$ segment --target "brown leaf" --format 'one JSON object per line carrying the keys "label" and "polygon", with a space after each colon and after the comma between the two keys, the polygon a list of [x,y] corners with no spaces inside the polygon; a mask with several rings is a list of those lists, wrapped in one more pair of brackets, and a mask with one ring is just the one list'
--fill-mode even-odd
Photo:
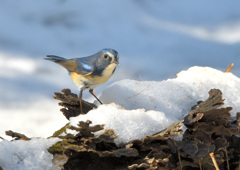
{"label": "brown leaf", "polygon": [[182,127],[179,125],[184,122],[182,121],[184,120],[177,122],[175,122],[169,126],[169,127],[154,135],[150,136],[146,136],[143,141],[147,143],[148,142],[150,142],[154,140],[165,140],[172,136],[175,136],[183,132],[181,129]]}
{"label": "brown leaf", "polygon": [[16,140],[31,140],[31,138],[29,138],[23,134],[11,131],[11,130],[7,131],[4,133],[9,136],[10,136]]}
{"label": "brown leaf", "polygon": [[223,105],[224,104],[223,102],[224,100],[222,98],[222,92],[220,90],[216,89],[211,89],[209,92],[209,96],[207,100],[200,103],[196,106],[191,109],[189,113],[184,119],[184,123],[187,127],[188,126],[195,122],[200,120],[201,119],[203,115],[202,114],[206,112],[217,108]]}
{"label": "brown leaf", "polygon": [[[73,93],[72,93],[70,89],[64,89],[60,91],[63,93],[57,92],[53,93],[55,94],[54,99],[60,100],[59,105],[60,106],[65,107],[60,109],[60,110],[67,119],[69,120],[70,117],[75,117],[81,114],[82,114],[80,108],[80,101],[77,95]],[[92,103],[90,103],[86,101],[82,100],[82,105],[83,113],[85,114],[91,110],[95,108],[97,108],[97,106]]]}

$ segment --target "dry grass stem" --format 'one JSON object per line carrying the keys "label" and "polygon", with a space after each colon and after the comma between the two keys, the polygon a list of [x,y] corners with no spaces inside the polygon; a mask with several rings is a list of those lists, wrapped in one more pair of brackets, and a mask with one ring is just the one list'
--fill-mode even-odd
{"label": "dry grass stem", "polygon": [[[181,151],[177,150],[179,162],[180,170],[182,170],[182,164],[181,159],[180,152]],[[176,143],[174,139],[171,140],[174,142],[175,146],[176,144]]]}
{"label": "dry grass stem", "polygon": [[182,166],[180,154],[179,149],[178,151],[178,156],[180,168],[180,170],[182,170]]}
{"label": "dry grass stem", "polygon": [[227,147],[225,147],[225,151],[227,162],[227,169],[230,170],[229,160],[227,151]]}
{"label": "dry grass stem", "polygon": [[135,97],[139,95],[149,87],[151,85],[149,85],[146,87],[141,91],[135,95],[133,96],[128,97],[127,99]]}
{"label": "dry grass stem", "polygon": [[199,166],[200,170],[202,170],[201,160],[199,158]]}
{"label": "dry grass stem", "polygon": [[227,73],[231,71],[234,65],[234,63],[231,63],[225,71]]}
{"label": "dry grass stem", "polygon": [[220,170],[216,161],[215,156],[214,158],[214,153],[211,153],[209,154],[216,169],[216,170]]}

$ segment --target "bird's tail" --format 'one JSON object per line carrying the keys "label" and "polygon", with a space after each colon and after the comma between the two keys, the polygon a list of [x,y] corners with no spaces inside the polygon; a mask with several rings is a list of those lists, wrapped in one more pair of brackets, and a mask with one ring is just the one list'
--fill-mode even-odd
{"label": "bird's tail", "polygon": [[56,63],[60,63],[65,61],[66,59],[65,58],[53,55],[49,55],[45,56],[48,57],[43,59],[48,60]]}
{"label": "bird's tail", "polygon": [[70,70],[70,72],[75,70],[76,66],[76,62],[73,60],[65,59],[65,58],[53,55],[49,55],[45,56],[48,57],[43,59],[48,60],[56,63],[62,66],[68,70],[69,72]]}

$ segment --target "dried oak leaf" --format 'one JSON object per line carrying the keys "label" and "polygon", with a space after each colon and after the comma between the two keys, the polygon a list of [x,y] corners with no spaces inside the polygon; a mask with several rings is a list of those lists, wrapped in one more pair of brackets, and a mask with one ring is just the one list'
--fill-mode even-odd
{"label": "dried oak leaf", "polygon": [[223,126],[216,126],[215,129],[216,133],[215,134],[220,136],[224,136],[222,135],[227,136],[232,136],[233,135],[230,130]]}
{"label": "dried oak leaf", "polygon": [[223,150],[224,150],[224,148],[229,146],[229,144],[225,138],[218,137],[218,138],[214,140],[214,143],[216,151]]}
{"label": "dried oak leaf", "polygon": [[139,153],[138,158],[142,158],[140,159],[138,159],[132,162],[132,165],[128,166],[128,169],[136,169],[140,168],[149,169],[168,169],[169,162],[169,158],[171,157],[170,149],[165,139],[163,140],[156,139],[151,142],[148,141],[148,143],[144,143],[143,140],[135,140],[130,142],[126,147],[132,147],[137,149]]}
{"label": "dried oak leaf", "polygon": [[233,117],[229,118],[230,123],[228,123],[227,127],[230,132],[235,135],[240,135],[240,112],[237,113],[235,118]]}
{"label": "dried oak leaf", "polygon": [[237,112],[236,117],[236,118],[239,122],[240,125],[240,112]]}
{"label": "dried oak leaf", "polygon": [[136,149],[132,148],[124,148],[112,150],[97,150],[94,148],[89,147],[89,145],[85,144],[80,144],[82,145],[76,144],[65,143],[61,145],[64,147],[62,148],[66,151],[64,152],[68,152],[67,150],[71,151],[71,155],[73,155],[76,151],[77,153],[84,152],[89,152],[98,154],[99,157],[119,157],[123,156],[128,157],[134,157],[138,156],[138,151]]}
{"label": "dried oak leaf", "polygon": [[110,151],[97,151],[96,153],[101,157],[119,157],[123,156],[128,157],[135,157],[139,155],[138,151],[134,148],[121,148],[123,149],[118,149]]}
{"label": "dried oak leaf", "polygon": [[204,157],[208,155],[210,155],[208,154],[214,152],[215,148],[216,147],[212,144],[208,144],[210,143],[206,144],[198,143],[198,152],[197,152],[195,156],[194,154],[194,159],[199,159]]}
{"label": "dried oak leaf", "polygon": [[136,169],[140,169],[153,170],[158,169],[165,170],[169,169],[169,168],[162,166],[159,165],[162,164],[166,164],[170,161],[169,160],[168,158],[160,159],[156,159],[154,156],[153,158],[145,157],[144,159],[140,160],[136,160],[133,165],[128,166],[128,169],[134,170]]}
{"label": "dried oak leaf", "polygon": [[54,137],[58,137],[64,133],[66,133],[66,129],[68,128],[70,123],[68,123],[60,129],[54,132],[55,133],[51,136]]}
{"label": "dried oak leaf", "polygon": [[9,136],[10,136],[16,140],[31,140],[31,138],[29,138],[23,134],[11,131],[11,130],[7,131],[4,133]]}
{"label": "dried oak leaf", "polygon": [[227,126],[228,122],[229,121],[225,118],[229,118],[231,116],[230,111],[233,109],[230,107],[226,107],[228,108],[215,109],[205,112],[203,118],[200,120],[206,122],[207,124],[218,125],[222,125]]}
{"label": "dried oak leaf", "polygon": [[175,168],[174,169],[174,170],[177,169],[175,170],[182,169],[192,169],[199,168],[199,164],[191,161],[189,160],[181,160],[181,167],[179,162],[176,164],[179,165]]}
{"label": "dried oak leaf", "polygon": [[52,162],[55,166],[62,168],[63,168],[65,163],[68,161],[68,157],[64,154],[55,154],[53,159]]}
{"label": "dried oak leaf", "polygon": [[191,140],[173,141],[171,138],[170,140],[169,138],[168,143],[173,153],[175,153],[178,151],[179,151],[182,157],[188,158],[199,159],[203,157],[208,155],[209,153],[214,151],[215,150],[215,146],[209,143],[208,144],[202,143],[198,140]]}
{"label": "dried oak leaf", "polygon": [[177,134],[183,133],[182,129],[181,128],[183,127],[179,125],[184,122],[183,121],[183,120],[181,121],[172,123],[170,126],[158,133],[151,136],[146,136],[143,140],[143,142],[147,143],[155,140],[167,140],[169,137],[179,135]]}
{"label": "dried oak leaf", "polygon": [[177,146],[177,150],[179,150],[181,155],[185,157],[189,156],[188,155],[192,157],[193,157],[197,154],[198,150],[198,142],[196,141],[192,141],[194,140],[189,141],[185,140],[187,141],[176,141]]}
{"label": "dried oak leaf", "polygon": [[[77,95],[73,93],[72,93],[70,89],[64,89],[60,91],[62,92],[55,92],[54,95],[55,93],[54,99],[60,100],[62,102],[59,102],[59,106],[63,106],[65,108],[60,109],[60,110],[67,119],[69,120],[70,117],[75,117],[81,114],[80,107],[80,101]],[[97,108],[97,106],[92,103],[90,103],[86,101],[82,100],[82,105],[83,113],[85,113],[85,114],[91,110],[95,108]]]}
{"label": "dried oak leaf", "polygon": [[93,139],[95,143],[105,142],[106,143],[114,143],[114,139],[118,137],[119,136],[115,134],[113,129],[105,129],[103,133],[97,136]]}
{"label": "dried oak leaf", "polygon": [[198,105],[193,107],[190,111],[188,115],[184,118],[184,124],[187,126],[189,126],[201,119],[203,117],[203,113],[204,113],[211,110],[215,109],[223,105],[224,104],[223,102],[224,100],[222,98],[222,92],[220,90],[216,89],[211,89],[209,92],[209,96],[207,100],[199,103]]}
{"label": "dried oak leaf", "polygon": [[[201,129],[199,129],[193,133],[192,134],[192,138],[195,139],[196,139],[205,143],[211,143],[212,141],[211,134],[209,134],[203,130]],[[186,133],[187,135],[187,132]],[[185,139],[185,136],[184,137]]]}
{"label": "dried oak leaf", "polygon": [[92,137],[94,136],[93,132],[97,132],[98,131],[103,130],[105,125],[100,125],[90,126],[91,123],[93,123],[89,120],[85,121],[87,122],[81,121],[78,123],[79,129],[78,127],[70,126],[68,127],[69,129],[77,131],[79,133],[75,136],[80,137]]}
{"label": "dried oak leaf", "polygon": [[[237,152],[239,155],[240,157],[240,137],[234,136],[232,136],[232,145],[236,153]],[[239,161],[240,161],[240,160],[239,159]]]}
{"label": "dried oak leaf", "polygon": [[149,163],[144,163],[146,162],[142,163],[136,164],[138,163],[136,163],[129,166],[128,165],[128,169],[132,170],[139,169],[146,169],[150,168],[150,167]]}
{"label": "dried oak leaf", "polygon": [[[91,160],[101,162],[103,163],[105,168],[109,166],[113,166],[117,161],[116,157],[121,162],[118,165],[124,166],[120,164],[122,162],[126,163],[125,167],[127,167],[128,163],[127,159],[131,159],[137,157],[139,153],[137,149],[128,147],[128,144],[124,147],[120,148],[115,145],[114,140],[117,136],[112,129],[107,129],[101,134],[97,136],[94,136],[93,133],[101,130],[105,127],[102,125],[90,126],[91,121],[82,122],[79,122],[78,127],[68,126],[67,128],[74,130],[78,132],[76,135],[70,138],[64,138],[68,135],[64,136],[58,136],[65,139],[57,143],[50,148],[49,147],[49,152],[55,155],[58,154],[63,154],[67,156],[67,161],[64,165],[64,169],[70,167],[73,169],[81,164],[85,162],[83,166],[87,170],[92,163],[93,162],[88,162]],[[61,164],[63,158],[53,157],[59,162],[55,164]],[[100,168],[99,167],[93,166],[92,169]]]}
{"label": "dried oak leaf", "polygon": [[[183,168],[189,167],[192,168],[197,168],[200,166],[198,164],[190,161],[185,160],[181,160],[181,164]],[[178,167],[175,169],[181,169],[180,164],[179,166],[179,161],[178,163]]]}

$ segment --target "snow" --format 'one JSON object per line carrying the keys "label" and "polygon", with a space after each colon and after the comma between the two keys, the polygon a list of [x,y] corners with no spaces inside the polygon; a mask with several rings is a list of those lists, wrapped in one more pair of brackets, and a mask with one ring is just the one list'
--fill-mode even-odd
{"label": "snow", "polygon": [[[0,119],[0,136],[6,139],[11,139],[4,135],[6,130],[11,130],[19,132],[31,137],[48,137],[68,122],[59,110],[58,102],[52,98],[54,92],[59,91],[64,88],[70,88],[74,93],[79,93],[66,70],[55,64],[42,59],[47,55],[53,54],[68,58],[81,57],[91,55],[104,48],[112,48],[118,51],[120,56],[120,63],[111,79],[104,85],[96,89],[97,93],[105,103],[115,102],[117,105],[110,105],[105,108],[115,109],[118,114],[130,112],[136,114],[153,114],[157,112],[168,120],[159,129],[163,128],[176,119],[180,119],[196,101],[207,98],[208,88],[221,88],[226,105],[233,106],[232,114],[239,110],[239,100],[237,96],[238,87],[233,75],[224,73],[225,77],[217,71],[211,71],[214,75],[208,75],[209,70],[197,73],[201,69],[191,68],[192,71],[183,72],[174,80],[176,73],[196,65],[215,68],[222,71],[231,63],[235,63],[232,73],[239,77],[240,71],[239,45],[240,41],[240,18],[239,1],[230,2],[222,0],[209,0],[195,1],[185,0],[173,2],[169,0],[161,1],[130,1],[126,0],[116,1],[107,0],[103,1],[84,1],[44,0],[40,1],[26,0],[11,1],[3,0],[0,3]],[[217,75],[227,78],[228,82],[220,79],[214,84],[210,78],[204,82],[205,77]],[[85,91],[82,98],[89,101],[95,100]],[[176,94],[177,98],[173,100],[169,95],[169,92]],[[114,88],[122,90],[122,93],[115,92]],[[158,84],[162,85],[157,90],[153,89]],[[166,85],[171,91],[164,91]],[[95,114],[103,112],[94,109]],[[128,110],[118,109],[119,105]],[[155,93],[162,94],[156,98]],[[108,98],[110,93],[115,94]],[[178,113],[169,112],[173,110]],[[134,121],[140,121],[133,118]]]}
{"label": "snow", "polygon": [[47,150],[47,149],[58,141],[60,140],[56,138],[47,139],[39,138],[33,138],[29,141],[26,141],[20,140],[9,142],[11,141],[5,140],[1,141],[0,146],[0,166],[5,170],[36,170],[40,169],[53,170],[61,169],[56,167],[52,164],[52,161],[53,157]]}
{"label": "snow", "polygon": [[234,108],[231,112],[234,116],[240,109],[240,89],[239,85],[240,83],[240,79],[231,73],[225,73],[221,71],[208,67],[199,67],[195,66],[188,69],[177,74],[177,78],[173,79],[170,79],[158,82],[156,81],[145,81],[123,80],[114,83],[104,90],[100,99],[104,103],[108,103],[113,102],[127,109],[134,109],[143,108],[147,110],[157,110],[166,113],[167,116],[172,115],[175,117],[182,117],[187,114],[191,107],[195,105],[198,101],[208,99],[208,91],[214,88],[222,90],[225,106],[230,106]]}
{"label": "snow", "polygon": [[[70,125],[76,126],[80,121],[84,121],[91,120],[92,122],[91,126],[99,124],[105,124],[105,129],[114,129],[114,132],[119,136],[115,140],[116,144],[126,143],[134,139],[141,139],[148,135],[154,134],[154,133],[158,132],[171,124],[175,119],[171,119],[167,118],[165,114],[161,112],[151,110],[146,112],[144,109],[130,110],[126,110],[122,108],[118,105],[112,104],[107,105],[107,104],[99,106],[98,109],[92,110],[88,114],[75,117],[70,119]],[[97,135],[102,133],[102,131],[98,131],[100,132],[94,133]],[[73,133],[71,129],[66,133]]]}
{"label": "snow", "polygon": [[[166,128],[175,121],[180,121],[199,100],[206,100],[208,97],[208,91],[214,88],[220,89],[223,93],[223,97],[225,100],[225,107],[230,106],[234,108],[231,112],[233,116],[240,110],[240,86],[239,88],[240,79],[231,73],[227,73],[208,67],[199,67],[195,66],[179,73],[176,78],[160,81],[139,81],[127,79],[115,82],[105,89],[100,97],[104,104],[95,109],[88,112],[88,114],[70,118],[70,125],[77,126],[78,122],[88,120],[92,121],[92,125],[105,124],[105,129],[113,129],[118,137],[114,140],[117,145],[126,143],[135,139],[142,139],[148,135],[152,135]],[[5,154],[10,155],[6,160],[6,156],[0,157],[0,164],[3,168],[10,169],[34,169],[35,167],[49,169],[53,168],[50,161],[52,158],[46,149],[57,141],[50,139],[34,139],[28,141],[16,141],[10,142],[4,139],[0,144],[0,156]],[[76,134],[75,130],[69,130],[66,132]],[[96,135],[101,134],[102,130],[94,134]],[[48,129],[51,125],[47,125]]]}
{"label": "snow", "polygon": [[[183,120],[193,106],[197,104],[198,101],[202,101],[208,98],[208,93],[211,89],[216,88],[222,91],[225,104],[224,107],[228,106],[233,107],[232,116],[236,116],[236,112],[240,111],[240,101],[239,97],[240,93],[240,79],[231,73],[225,73],[215,69],[207,67],[192,67],[185,71],[180,72],[177,78],[165,80],[160,82],[154,81],[147,81],[125,80],[118,81],[112,84],[104,90],[100,98],[101,101],[106,104],[101,106],[85,115],[81,115],[70,119],[71,125],[76,126],[80,120],[81,121],[92,120],[92,125],[105,124],[105,129],[113,129],[118,136],[115,140],[116,144],[126,143],[134,139],[142,139],[147,135],[152,135],[166,128],[175,121]],[[69,131],[70,134],[73,131]]]}

